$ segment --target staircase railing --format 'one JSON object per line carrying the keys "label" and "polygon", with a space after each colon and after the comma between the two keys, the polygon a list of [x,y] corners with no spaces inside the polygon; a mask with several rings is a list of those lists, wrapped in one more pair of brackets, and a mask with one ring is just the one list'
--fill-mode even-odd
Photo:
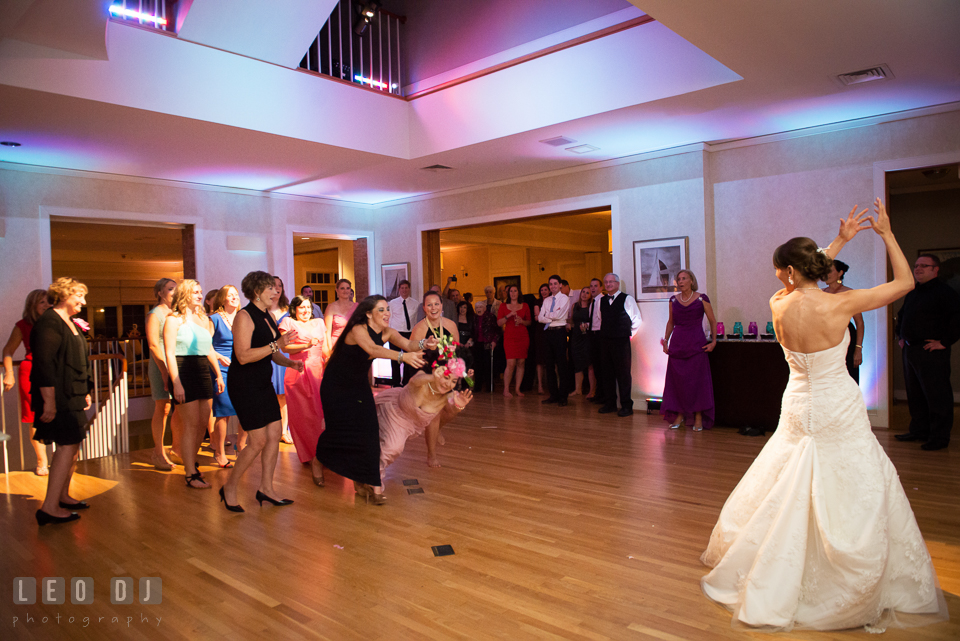
{"label": "staircase railing", "polygon": [[126,359],[120,354],[96,354],[89,357],[92,366],[94,383],[93,406],[96,412],[87,437],[80,446],[79,461],[129,452],[129,436],[128,409],[129,403]]}

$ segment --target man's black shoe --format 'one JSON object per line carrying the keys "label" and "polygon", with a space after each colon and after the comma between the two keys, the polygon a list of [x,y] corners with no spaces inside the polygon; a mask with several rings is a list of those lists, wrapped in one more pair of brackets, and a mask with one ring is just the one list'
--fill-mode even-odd
{"label": "man's black shoe", "polygon": [[616,407],[614,406],[612,407],[608,406],[604,406],[599,409],[598,413],[603,414],[611,413],[616,412],[618,411]]}
{"label": "man's black shoe", "polygon": [[634,412],[632,408],[625,408],[620,410],[617,414],[620,417],[624,417],[633,415]]}
{"label": "man's black shoe", "polygon": [[558,403],[558,399],[551,397],[550,398],[543,400],[542,403],[543,405],[549,404]]}
{"label": "man's black shoe", "polygon": [[906,433],[898,434],[894,436],[895,439],[902,442],[925,441],[926,439],[912,433],[908,432]]}
{"label": "man's black shoe", "polygon": [[949,443],[939,443],[927,442],[920,446],[922,450],[930,451],[934,451],[947,448]]}
{"label": "man's black shoe", "polygon": [[557,403],[559,407],[563,407],[567,406],[568,402],[567,399],[561,399],[557,401]]}
{"label": "man's black shoe", "polygon": [[593,397],[595,398],[589,399],[591,403],[602,405],[606,402],[603,398],[597,397]]}

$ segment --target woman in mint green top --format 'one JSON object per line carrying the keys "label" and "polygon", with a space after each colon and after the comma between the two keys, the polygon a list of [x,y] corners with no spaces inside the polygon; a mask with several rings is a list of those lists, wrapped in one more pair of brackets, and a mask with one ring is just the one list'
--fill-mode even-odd
{"label": "woman in mint green top", "polygon": [[216,372],[218,394],[223,391],[224,385],[212,344],[213,325],[203,312],[203,294],[200,285],[195,280],[185,279],[175,289],[170,313],[164,323],[163,339],[174,402],[181,413],[184,426],[182,456],[184,463],[187,487],[202,489],[211,487],[203,479],[196,465],[196,454],[211,418],[213,391],[210,372]]}

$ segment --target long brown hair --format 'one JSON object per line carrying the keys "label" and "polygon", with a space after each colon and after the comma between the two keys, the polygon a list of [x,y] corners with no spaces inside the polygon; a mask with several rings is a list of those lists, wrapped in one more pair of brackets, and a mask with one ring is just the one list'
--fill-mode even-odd
{"label": "long brown hair", "polygon": [[32,324],[35,324],[39,319],[36,309],[41,299],[47,298],[47,290],[39,289],[35,289],[28,294],[26,298],[22,315],[22,318]]}

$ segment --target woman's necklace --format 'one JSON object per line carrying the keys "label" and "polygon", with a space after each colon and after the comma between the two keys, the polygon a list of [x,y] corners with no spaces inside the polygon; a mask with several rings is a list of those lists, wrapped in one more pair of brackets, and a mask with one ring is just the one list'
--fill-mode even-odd
{"label": "woman's necklace", "polygon": [[693,300],[694,293],[692,290],[689,299],[684,300],[683,296],[681,293],[680,299],[681,303],[685,305],[686,305],[691,301]]}
{"label": "woman's necklace", "polygon": [[795,288],[794,292],[795,291],[802,290],[816,290],[821,291],[819,287],[815,286],[813,287],[809,287]]}
{"label": "woman's necklace", "polygon": [[437,328],[434,328],[431,323],[429,318],[426,319],[428,329],[435,337],[439,341],[442,337],[442,319],[440,320],[441,326]]}
{"label": "woman's necklace", "polygon": [[233,321],[235,317],[237,312],[235,310],[232,314],[228,315],[228,313],[224,311],[220,311],[219,313],[224,320],[228,327],[232,331]]}
{"label": "woman's necklace", "polygon": [[433,395],[436,395],[441,394],[435,390],[430,382],[428,382],[428,386],[430,390]]}

